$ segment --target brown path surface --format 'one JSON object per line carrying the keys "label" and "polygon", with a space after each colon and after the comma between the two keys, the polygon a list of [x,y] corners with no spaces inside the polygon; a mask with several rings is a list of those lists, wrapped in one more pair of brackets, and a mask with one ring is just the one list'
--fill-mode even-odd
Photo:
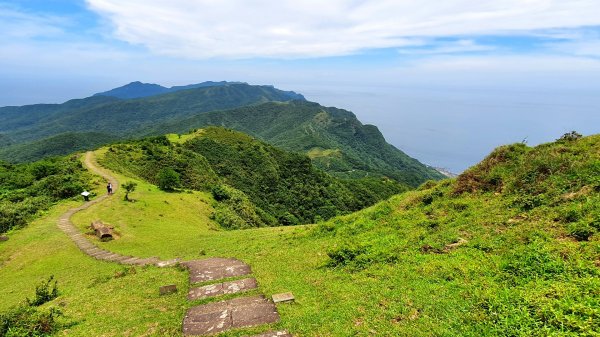
{"label": "brown path surface", "polygon": [[[164,267],[176,264],[178,260],[161,261],[157,258],[141,258],[121,255],[99,248],[87,239],[85,235],[80,232],[70,220],[73,215],[78,212],[99,203],[112,196],[105,194],[87,202],[80,206],[69,210],[60,216],[58,222],[58,227],[74,241],[81,251],[90,256],[100,260],[132,265],[155,265]],[[94,160],[94,153],[90,151],[85,154],[84,165],[93,173],[102,176],[104,180],[112,184],[114,193],[119,187],[119,183],[116,178],[98,167]]]}

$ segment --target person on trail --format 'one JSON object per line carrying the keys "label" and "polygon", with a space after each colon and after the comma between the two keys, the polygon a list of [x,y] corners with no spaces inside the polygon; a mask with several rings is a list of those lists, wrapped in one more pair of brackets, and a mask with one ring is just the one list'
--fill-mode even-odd
{"label": "person on trail", "polygon": [[107,186],[107,191],[109,195],[111,195],[113,191],[112,184],[109,182]]}

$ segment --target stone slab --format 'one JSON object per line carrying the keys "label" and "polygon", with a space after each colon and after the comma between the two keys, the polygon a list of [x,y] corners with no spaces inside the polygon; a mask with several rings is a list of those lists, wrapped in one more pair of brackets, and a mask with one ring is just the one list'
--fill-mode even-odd
{"label": "stone slab", "polygon": [[252,278],[245,279],[221,283],[204,286],[190,289],[188,296],[188,300],[195,300],[219,296],[227,294],[232,294],[246,291],[257,288],[257,284],[256,279]]}
{"label": "stone slab", "polygon": [[238,298],[227,301],[216,302],[198,306],[189,309],[186,314],[183,323],[183,332],[185,336],[200,335],[211,335],[231,329],[236,328],[240,328],[273,323],[279,321],[279,315],[274,304],[263,296],[252,296],[254,297]]}
{"label": "stone slab", "polygon": [[286,292],[288,293],[276,294],[272,296],[273,300],[274,303],[291,302],[292,302],[295,300],[294,295],[290,292]]}
{"label": "stone slab", "polygon": [[246,336],[249,337],[292,337],[292,335],[286,331],[285,330],[283,331],[275,331],[261,334],[252,336]]}
{"label": "stone slab", "polygon": [[251,270],[250,266],[236,259],[228,258],[209,258],[211,259],[198,260],[186,262],[183,264],[189,269],[190,277],[190,283],[204,282],[222,279],[232,277],[236,277],[250,274]]}
{"label": "stone slab", "polygon": [[155,264],[156,266],[161,268],[174,266],[180,262],[180,259],[178,258],[174,259],[165,261],[160,261]]}
{"label": "stone slab", "polygon": [[177,286],[175,285],[168,285],[164,286],[159,287],[159,291],[160,295],[165,295],[175,293],[177,292]]}

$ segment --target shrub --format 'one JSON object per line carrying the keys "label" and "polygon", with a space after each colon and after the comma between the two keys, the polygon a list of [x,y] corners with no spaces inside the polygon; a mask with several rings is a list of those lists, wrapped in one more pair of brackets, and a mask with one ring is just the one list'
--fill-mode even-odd
{"label": "shrub", "polygon": [[47,280],[40,283],[36,288],[34,300],[28,299],[23,303],[8,310],[7,312],[0,314],[0,336],[23,337],[37,337],[48,336],[58,331],[62,327],[56,319],[62,315],[61,311],[56,308],[50,308],[47,310],[41,310],[37,307],[52,300],[58,296],[57,283],[52,275]]}
{"label": "shrub", "polygon": [[346,242],[327,251],[327,254],[330,259],[328,266],[333,267],[342,266],[346,266],[351,264],[356,261],[358,257],[367,252],[366,247],[362,246],[352,243]]}
{"label": "shrub", "polygon": [[556,140],[558,141],[567,142],[576,140],[582,138],[582,135],[575,131],[570,131],[572,132],[566,133],[558,139]]}
{"label": "shrub", "polygon": [[29,299],[26,300],[27,304],[31,306],[39,306],[52,300],[58,297],[58,291],[57,282],[52,274],[47,280],[40,283],[36,288],[35,292],[35,296],[33,300]]}
{"label": "shrub", "polygon": [[158,186],[161,190],[168,191],[172,191],[181,186],[180,175],[176,171],[171,168],[164,168],[159,171],[157,176]]}
{"label": "shrub", "polygon": [[596,232],[595,228],[584,222],[577,222],[570,225],[569,226],[569,230],[568,228],[569,235],[579,241],[586,241]]}
{"label": "shrub", "polygon": [[61,311],[56,308],[51,308],[46,311],[24,304],[13,308],[4,313],[0,314],[0,336],[23,337],[37,337],[48,336],[58,331],[62,327],[56,319],[62,315]]}
{"label": "shrub", "polygon": [[231,198],[231,196],[227,188],[222,185],[216,185],[218,186],[213,186],[211,190],[213,197],[216,201],[222,201],[227,200]]}

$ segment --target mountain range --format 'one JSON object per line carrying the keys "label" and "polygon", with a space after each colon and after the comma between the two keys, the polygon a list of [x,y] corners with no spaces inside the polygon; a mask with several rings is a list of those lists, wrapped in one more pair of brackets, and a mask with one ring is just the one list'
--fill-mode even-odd
{"label": "mountain range", "polygon": [[249,134],[283,149],[307,154],[317,166],[336,176],[348,178],[357,178],[371,176],[379,177],[386,176],[415,187],[428,179],[442,179],[442,175],[434,169],[420,163],[386,142],[383,136],[375,126],[362,124],[353,113],[341,109],[324,107],[316,103],[306,101],[303,96],[294,92],[280,90],[270,86],[260,86],[234,82],[205,82],[198,84],[167,88],[158,85],[133,82],[128,85],[97,94],[91,97],[71,100],[61,104],[42,104],[0,108],[0,141],[3,145],[0,151],[0,159],[12,162],[32,161],[51,155],[63,155],[74,151],[94,148],[113,141],[165,134],[171,132],[186,132],[191,129],[214,125],[235,129]]}

